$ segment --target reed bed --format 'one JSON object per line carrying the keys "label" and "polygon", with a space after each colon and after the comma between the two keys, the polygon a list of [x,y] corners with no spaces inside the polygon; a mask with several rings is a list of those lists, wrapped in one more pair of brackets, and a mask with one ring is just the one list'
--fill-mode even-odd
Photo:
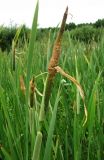
{"label": "reed bed", "polygon": [[[23,54],[19,55],[19,47],[17,54],[13,49],[17,48],[17,43],[21,28],[17,32],[15,39],[14,37],[12,53],[8,55],[0,52],[0,123],[1,121],[0,130],[0,159],[4,160],[70,160],[103,160],[104,156],[104,97],[104,48],[104,38],[93,47],[90,51],[90,55],[86,55],[85,50],[86,45],[79,42],[73,42],[70,37],[70,32],[64,30],[68,11],[68,7],[65,11],[60,29],[56,29],[53,34],[50,30],[49,35],[46,42],[42,41],[40,42],[36,40],[38,13],[39,5],[37,1],[31,32],[30,42],[23,47]],[[43,42],[45,47],[43,48]]]}

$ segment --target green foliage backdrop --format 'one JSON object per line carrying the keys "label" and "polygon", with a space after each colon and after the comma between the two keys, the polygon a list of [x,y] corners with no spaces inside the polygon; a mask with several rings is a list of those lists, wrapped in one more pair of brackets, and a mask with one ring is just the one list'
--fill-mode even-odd
{"label": "green foliage backdrop", "polygon": [[[79,40],[79,41],[87,43],[87,44],[93,41],[97,42],[101,39],[102,35],[104,32],[104,19],[98,20],[92,24],[93,23],[87,24],[89,23],[84,24],[80,24],[76,25],[76,24],[72,22],[73,23],[66,24],[66,26],[65,30],[68,30],[70,33],[72,39],[75,40]],[[11,49],[12,45],[12,41],[19,27],[16,26],[6,27],[2,25],[1,27],[0,25],[0,49],[3,51],[7,50],[9,52]],[[23,45],[25,41],[29,41],[30,34],[31,30],[27,27],[24,25],[23,24],[22,29],[19,38],[20,41],[21,39],[22,45]],[[48,37],[48,31],[51,30],[52,30],[53,33],[56,29],[57,28],[53,28],[49,27],[50,28],[39,28],[38,30],[36,39],[42,41],[40,40],[44,37]]]}

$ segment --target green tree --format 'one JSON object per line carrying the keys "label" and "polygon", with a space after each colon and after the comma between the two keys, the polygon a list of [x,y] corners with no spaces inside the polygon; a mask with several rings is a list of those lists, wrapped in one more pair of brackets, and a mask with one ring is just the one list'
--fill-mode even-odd
{"label": "green tree", "polygon": [[94,27],[99,28],[100,28],[104,27],[104,19],[99,19],[94,23]]}
{"label": "green tree", "polygon": [[71,30],[76,28],[76,24],[72,22],[73,23],[66,24],[65,30],[67,30],[71,31]]}

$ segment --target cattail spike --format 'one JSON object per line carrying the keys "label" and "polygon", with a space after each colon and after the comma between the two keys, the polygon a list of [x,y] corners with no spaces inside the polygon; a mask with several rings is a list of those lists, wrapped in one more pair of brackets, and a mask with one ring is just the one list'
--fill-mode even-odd
{"label": "cattail spike", "polygon": [[34,76],[30,82],[30,107],[33,107],[35,99],[34,98],[35,87],[34,80]]}
{"label": "cattail spike", "polygon": [[26,89],[24,81],[23,76],[20,76],[20,88],[24,96],[26,93]]}
{"label": "cattail spike", "polygon": [[65,12],[63,18],[61,25],[60,30],[57,36],[53,49],[52,56],[49,63],[48,70],[48,71],[52,78],[53,77],[54,77],[56,73],[56,71],[54,67],[56,67],[58,64],[59,58],[61,51],[61,42],[65,27],[67,17],[68,13],[68,7],[67,7]]}
{"label": "cattail spike", "polygon": [[52,56],[49,63],[48,70],[49,75],[48,76],[46,86],[45,96],[44,100],[44,104],[45,108],[44,109],[46,113],[46,111],[48,106],[49,100],[51,94],[51,90],[53,83],[53,78],[55,77],[56,73],[57,73],[55,68],[58,64],[59,59],[61,51],[61,44],[62,38],[64,31],[67,17],[68,13],[68,7],[67,7],[64,14],[61,25],[60,29],[55,42],[54,45],[52,53]]}
{"label": "cattail spike", "polygon": [[68,14],[68,5],[66,8],[66,12],[65,10],[66,14]]}

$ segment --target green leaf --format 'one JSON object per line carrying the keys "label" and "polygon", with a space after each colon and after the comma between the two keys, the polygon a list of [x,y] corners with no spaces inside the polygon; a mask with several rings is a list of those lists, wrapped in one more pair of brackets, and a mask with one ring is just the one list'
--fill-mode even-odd
{"label": "green leaf", "polygon": [[54,108],[52,115],[52,117],[50,123],[49,129],[48,132],[48,136],[46,144],[44,156],[43,160],[49,160],[50,159],[50,155],[52,146],[52,138],[54,130],[56,118],[57,109],[59,100],[60,100],[59,93],[60,92],[58,92],[55,103]]}
{"label": "green leaf", "polygon": [[35,42],[36,38],[37,24],[38,16],[38,12],[39,4],[37,0],[37,3],[34,16],[33,20],[31,33],[28,52],[27,68],[27,72],[26,76],[27,74],[26,81],[26,114],[25,112],[26,118],[26,128],[25,143],[26,141],[25,145],[26,149],[25,147],[25,159],[28,160],[28,122],[29,124],[28,119],[29,114],[28,111],[28,105],[29,89],[29,83],[31,75],[32,59],[33,59],[34,47]]}

